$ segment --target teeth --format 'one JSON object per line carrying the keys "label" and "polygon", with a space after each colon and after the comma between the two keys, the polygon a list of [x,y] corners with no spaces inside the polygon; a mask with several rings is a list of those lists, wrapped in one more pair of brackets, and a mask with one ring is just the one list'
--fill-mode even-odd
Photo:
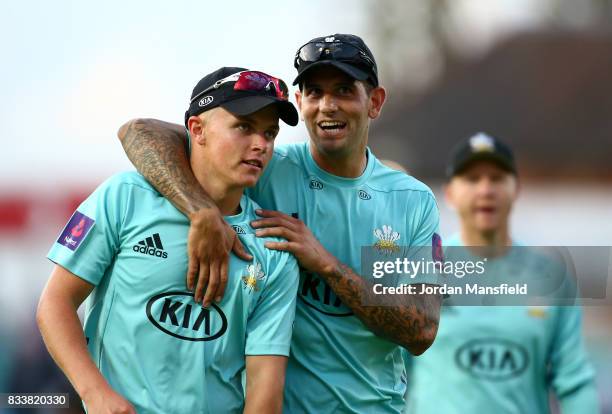
{"label": "teeth", "polygon": [[252,165],[258,167],[260,167],[260,164],[256,161],[245,161],[247,164]]}
{"label": "teeth", "polygon": [[338,121],[321,121],[319,124],[320,127],[325,128],[340,128],[344,127],[345,123]]}

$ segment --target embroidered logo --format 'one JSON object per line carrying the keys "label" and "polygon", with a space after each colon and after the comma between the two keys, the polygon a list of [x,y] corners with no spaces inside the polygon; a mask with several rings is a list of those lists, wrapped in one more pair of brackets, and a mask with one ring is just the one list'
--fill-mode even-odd
{"label": "embroidered logo", "polygon": [[495,147],[493,139],[484,133],[480,133],[470,138],[469,143],[471,148],[473,152],[493,152],[495,149]]}
{"label": "embroidered logo", "polygon": [[387,225],[383,225],[382,229],[375,229],[374,234],[378,239],[374,246],[378,251],[385,253],[391,253],[399,251],[399,248],[396,243],[400,238],[400,233],[393,231],[392,227]]}
{"label": "embroidered logo", "polygon": [[214,97],[209,95],[202,98],[198,103],[199,107],[203,107],[208,105],[213,102],[214,98]]}
{"label": "embroidered logo", "polygon": [[359,190],[358,194],[360,199],[365,200],[370,200],[372,198],[367,192],[363,190]]}
{"label": "embroidered logo", "polygon": [[309,185],[310,189],[321,190],[323,189],[323,183],[320,182],[320,181],[313,179],[311,179]]}
{"label": "embroidered logo", "polygon": [[248,274],[242,277],[243,285],[243,289],[248,289],[250,293],[254,291],[260,291],[257,282],[264,279],[265,275],[261,268],[261,264],[257,263],[247,265],[246,269]]}

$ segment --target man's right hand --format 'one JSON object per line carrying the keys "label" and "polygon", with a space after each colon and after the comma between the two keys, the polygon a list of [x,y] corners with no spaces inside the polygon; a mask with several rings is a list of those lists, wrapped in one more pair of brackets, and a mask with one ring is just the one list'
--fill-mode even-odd
{"label": "man's right hand", "polygon": [[137,414],[135,408],[125,399],[120,395],[108,387],[107,389],[97,391],[86,399],[84,399],[84,403],[87,410],[88,414]]}
{"label": "man's right hand", "polygon": [[187,277],[187,286],[190,290],[194,290],[194,299],[197,303],[201,301],[204,307],[209,306],[213,300],[219,302],[223,297],[228,279],[229,257],[232,251],[240,258],[248,261],[252,260],[252,256],[248,254],[234,230],[224,220],[219,210],[215,207],[199,209],[189,216],[191,223],[188,239],[188,253],[189,263]]}

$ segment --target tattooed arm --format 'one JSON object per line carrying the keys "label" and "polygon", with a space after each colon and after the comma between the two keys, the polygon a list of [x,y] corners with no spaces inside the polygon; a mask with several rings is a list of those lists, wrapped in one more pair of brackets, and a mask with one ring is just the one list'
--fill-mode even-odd
{"label": "tattooed arm", "polygon": [[[414,355],[419,355],[426,351],[433,342],[436,336],[439,322],[441,303],[442,299],[441,295],[426,295],[422,294],[406,295],[386,295],[384,299],[385,306],[364,306],[363,303],[376,303],[377,299],[373,292],[373,285],[358,275],[349,267],[338,262],[330,270],[320,275],[346,306],[352,309],[356,316],[374,333],[404,347]],[[421,284],[415,284],[416,291],[421,292]]]}
{"label": "tattooed arm", "polygon": [[[315,273],[325,281],[345,305],[374,333],[405,348],[415,355],[421,355],[433,342],[437,333],[442,297],[438,295],[385,295],[385,306],[372,306],[363,304],[379,303],[373,292],[373,285],[337,259],[325,249],[301,220],[276,211],[262,210],[256,213],[263,218],[252,222],[252,226],[257,229],[256,234],[259,237],[275,236],[284,238],[288,242],[266,242],[265,246],[271,249],[292,252],[299,262],[300,266]],[[417,292],[420,292],[420,286],[416,284]]]}
{"label": "tattooed arm", "polygon": [[179,125],[153,119],[134,119],[123,125],[118,132],[123,147],[129,159],[136,168],[156,189],[173,203],[180,211],[189,216],[201,209],[217,208],[214,203],[198,183],[191,169],[188,154],[187,134],[184,128]]}
{"label": "tattooed arm", "polygon": [[199,184],[191,169],[188,154],[186,131],[182,126],[152,119],[134,119],[123,125],[117,132],[127,156],[141,174],[163,195],[191,220],[191,224],[188,240],[188,251],[189,263],[187,277],[187,287],[192,291],[195,285],[194,298],[197,302],[202,301],[206,307],[214,300],[218,302],[223,296],[227,280],[227,273],[230,250],[247,261],[252,258],[245,250],[233,229],[224,220],[218,208]]}

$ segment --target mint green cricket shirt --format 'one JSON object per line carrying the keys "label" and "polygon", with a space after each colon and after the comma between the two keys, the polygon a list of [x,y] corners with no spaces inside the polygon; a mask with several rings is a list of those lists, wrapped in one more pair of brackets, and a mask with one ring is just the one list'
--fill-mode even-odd
{"label": "mint green cricket shirt", "polygon": [[297,263],[292,255],[263,248],[265,239],[256,238],[249,223],[256,217],[254,211],[258,206],[245,196],[240,200],[241,213],[225,218],[236,230],[245,246],[254,257],[252,262],[243,261],[231,255],[228,284],[222,302],[203,309],[186,289],[188,220],[136,172],[115,175],[100,186],[80,206],[48,254],[49,259],[95,286],[86,304],[84,329],[91,357],[112,388],[131,402],[139,413],[241,413],[244,406],[243,386],[241,380],[246,355],[288,355],[294,317],[298,279]]}
{"label": "mint green cricket shirt", "polygon": [[[367,165],[362,175],[353,179],[331,175],[317,166],[311,155],[308,142],[277,146],[270,164],[256,186],[246,192],[262,207],[280,211],[302,219],[323,246],[339,260],[361,275],[361,246],[431,246],[436,239],[439,225],[438,209],[432,191],[421,182],[401,172],[393,170],[380,163],[369,149]],[[403,395],[405,390],[404,365],[401,347],[372,333],[339,299],[324,281],[315,274],[301,270],[295,324],[285,388],[284,411],[290,413],[400,413],[404,405]]]}
{"label": "mint green cricket shirt", "polygon": [[[406,413],[431,414],[497,413],[502,414],[546,414],[550,412],[548,391],[553,391],[559,400],[563,414],[598,414],[598,398],[594,381],[594,371],[587,357],[581,331],[581,306],[443,306],[436,340],[424,354],[410,360]],[[507,275],[509,280],[518,273],[535,274],[543,269],[541,261],[537,257],[520,261],[533,269],[517,268],[517,261],[508,256],[488,261],[493,273]],[[455,236],[445,242],[445,246],[462,246],[459,236]]]}

